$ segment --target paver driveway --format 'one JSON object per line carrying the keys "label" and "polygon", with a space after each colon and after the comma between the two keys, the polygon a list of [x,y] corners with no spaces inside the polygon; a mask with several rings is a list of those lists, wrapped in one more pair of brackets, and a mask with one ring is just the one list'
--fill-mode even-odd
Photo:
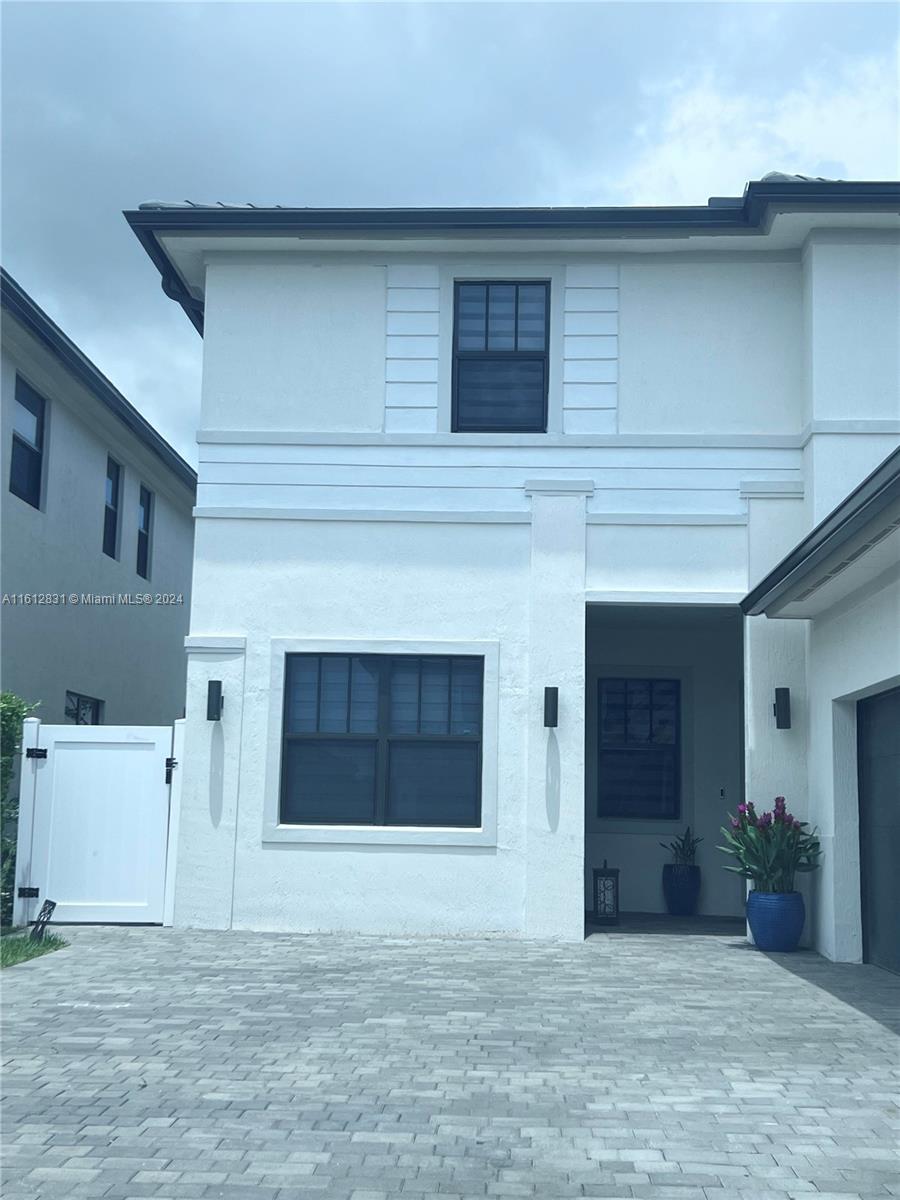
{"label": "paver driveway", "polygon": [[374,939],[132,929],[74,930],[71,948],[4,973],[7,1196],[241,1198],[515,1197],[621,1196],[710,1200],[898,1195],[898,1037],[888,1027],[900,998],[900,980],[874,968],[835,967],[809,954],[768,958],[734,938],[608,934],[574,946],[502,941]]}

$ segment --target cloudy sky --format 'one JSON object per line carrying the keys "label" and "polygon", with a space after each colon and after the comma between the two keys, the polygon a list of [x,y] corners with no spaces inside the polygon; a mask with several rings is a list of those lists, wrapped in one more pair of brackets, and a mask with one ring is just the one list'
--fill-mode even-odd
{"label": "cloudy sky", "polygon": [[313,206],[704,203],[709,195],[739,195],[746,181],[772,169],[859,179],[898,177],[898,7],[891,3],[391,3],[105,2],[6,0],[2,5],[2,263],[179,451],[193,461],[202,343],[179,308],[162,296],[157,274],[120,215],[143,200],[216,200]]}

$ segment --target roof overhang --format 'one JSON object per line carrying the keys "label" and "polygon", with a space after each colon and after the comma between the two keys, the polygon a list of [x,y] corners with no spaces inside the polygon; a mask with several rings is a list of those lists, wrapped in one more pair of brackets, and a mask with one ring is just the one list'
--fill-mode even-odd
{"label": "roof overhang", "polygon": [[750,592],[740,604],[744,614],[783,618],[814,618],[824,614],[852,596],[900,576],[900,451],[899,447]]}
{"label": "roof overhang", "polygon": [[763,180],[749,183],[742,198],[714,200],[705,206],[561,208],[421,208],[333,209],[149,204],[123,214],[160,273],[164,292],[179,303],[200,333],[203,329],[204,271],[207,255],[215,250],[370,251],[495,252],[540,251],[606,253],[681,250],[799,250],[813,228],[880,228],[897,231],[900,211],[900,184],[893,182]]}
{"label": "roof overhang", "polygon": [[51,319],[6,270],[0,272],[0,306],[5,317],[13,319],[70,375],[141,442],[184,487],[196,493],[197,473],[99,370]]}

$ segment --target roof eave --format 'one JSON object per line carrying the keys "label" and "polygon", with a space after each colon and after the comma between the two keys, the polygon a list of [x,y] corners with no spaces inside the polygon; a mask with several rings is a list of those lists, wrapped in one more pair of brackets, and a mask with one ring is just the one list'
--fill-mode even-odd
{"label": "roof eave", "polygon": [[197,474],[190,466],[51,319],[6,270],[0,271],[0,306],[12,316],[63,365],[66,370],[135,435],[192,494],[196,492]]}
{"label": "roof eave", "polygon": [[770,615],[770,610],[787,598],[822,562],[833,554],[883,510],[900,498],[900,447],[885,460],[784,558],[773,569],[739,604],[746,616]]}
{"label": "roof eave", "polygon": [[146,206],[123,214],[161,275],[163,290],[181,306],[202,337],[203,328],[203,302],[193,295],[156,236],[167,232],[271,235],[330,234],[337,237],[411,233],[439,235],[478,234],[581,234],[589,236],[696,234],[765,234],[770,212],[783,207],[814,211],[829,208],[900,209],[900,184],[893,182],[867,182],[766,180],[749,182],[741,200],[733,205],[625,208],[451,208],[318,209],[211,206]]}

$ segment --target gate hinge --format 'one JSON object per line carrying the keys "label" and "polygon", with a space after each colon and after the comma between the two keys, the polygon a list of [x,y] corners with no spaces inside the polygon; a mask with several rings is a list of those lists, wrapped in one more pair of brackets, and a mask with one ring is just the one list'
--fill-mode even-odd
{"label": "gate hinge", "polygon": [[47,759],[48,755],[48,748],[30,747],[26,749],[26,759]]}
{"label": "gate hinge", "polygon": [[39,898],[40,892],[40,888],[33,886],[19,886],[17,890],[17,896],[21,899],[26,899]]}
{"label": "gate hinge", "polygon": [[178,763],[176,758],[171,756],[166,758],[165,763],[165,781],[168,785],[172,782],[172,775],[173,769],[177,767]]}

